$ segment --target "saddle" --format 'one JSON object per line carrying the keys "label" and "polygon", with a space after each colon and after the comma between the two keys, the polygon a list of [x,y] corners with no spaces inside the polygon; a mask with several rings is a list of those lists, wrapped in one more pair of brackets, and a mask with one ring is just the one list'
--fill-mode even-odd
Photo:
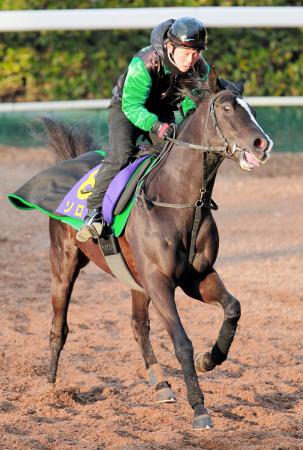
{"label": "saddle", "polygon": [[133,194],[140,179],[151,163],[151,155],[145,155],[137,159],[137,160],[126,167],[116,175],[110,184],[105,194],[102,206],[103,217],[108,224],[112,225],[115,216],[121,213],[125,209]]}
{"label": "saddle", "polygon": [[121,214],[125,210],[133,195],[139,181],[146,171],[155,157],[159,155],[163,147],[162,143],[155,145],[150,145],[141,143],[138,148],[136,159],[118,173],[111,182],[105,194],[102,206],[102,213],[105,220],[110,226],[113,222],[115,217]]}
{"label": "saddle", "polygon": [[[125,186],[116,204],[114,211],[114,216],[118,215],[122,213],[135,190],[138,183],[141,178],[156,156],[158,156],[162,149],[163,149],[163,145],[154,146],[144,145],[143,144],[140,146],[140,150],[137,157],[137,161],[131,164],[132,167],[139,159],[143,162],[138,166],[137,170],[133,171],[133,175],[130,177],[129,182]],[[117,180],[120,176],[121,172],[117,176]],[[110,192],[108,187],[108,193]]]}

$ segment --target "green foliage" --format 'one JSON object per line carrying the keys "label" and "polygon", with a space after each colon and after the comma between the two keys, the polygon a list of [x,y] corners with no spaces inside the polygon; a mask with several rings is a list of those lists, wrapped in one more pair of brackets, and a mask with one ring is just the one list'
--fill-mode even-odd
{"label": "green foliage", "polygon": [[[92,31],[24,33],[2,33],[0,44],[0,101],[66,100],[88,98],[107,98],[111,96],[111,90],[120,74],[124,71],[134,54],[149,43],[150,30],[114,30],[110,31]],[[303,29],[259,29],[209,29],[209,42],[205,57],[209,63],[214,64],[222,77],[234,80],[242,78],[246,81],[245,88],[245,95],[303,95]],[[237,0],[198,0],[78,0],[76,8],[135,7],[204,6],[293,6],[300,5],[301,1],[292,0],[287,2],[280,0],[253,1]],[[64,9],[75,8],[75,0],[17,0],[0,0],[0,10],[39,9]]]}
{"label": "green foliage", "polygon": [[216,65],[218,71],[222,76],[232,80],[236,80],[241,78],[245,80],[245,95],[303,95],[303,86],[300,81],[303,75],[303,58],[302,54],[303,44],[303,35],[302,30],[294,29],[238,29],[234,30],[226,29],[212,29],[209,33],[209,42],[207,54],[207,59]]}

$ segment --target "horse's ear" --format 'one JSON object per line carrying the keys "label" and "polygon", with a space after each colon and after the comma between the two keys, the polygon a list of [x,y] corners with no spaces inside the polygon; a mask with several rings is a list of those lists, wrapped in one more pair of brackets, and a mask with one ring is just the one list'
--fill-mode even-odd
{"label": "horse's ear", "polygon": [[210,71],[208,75],[208,84],[210,92],[215,93],[219,91],[220,90],[220,86],[218,80],[218,76],[214,65],[212,65]]}
{"label": "horse's ear", "polygon": [[235,83],[235,85],[237,89],[237,90],[242,96],[244,89],[244,81],[245,80],[241,79]]}

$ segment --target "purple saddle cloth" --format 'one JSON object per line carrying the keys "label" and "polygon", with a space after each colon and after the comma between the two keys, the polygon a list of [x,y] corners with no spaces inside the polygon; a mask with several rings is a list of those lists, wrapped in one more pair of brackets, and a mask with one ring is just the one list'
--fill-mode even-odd
{"label": "purple saddle cloth", "polygon": [[114,217],[114,211],[118,201],[126,186],[129,180],[132,176],[136,170],[144,160],[151,156],[149,155],[145,155],[134,162],[130,164],[117,174],[112,181],[109,186],[105,194],[102,205],[102,212],[104,220],[109,224],[112,224]]}

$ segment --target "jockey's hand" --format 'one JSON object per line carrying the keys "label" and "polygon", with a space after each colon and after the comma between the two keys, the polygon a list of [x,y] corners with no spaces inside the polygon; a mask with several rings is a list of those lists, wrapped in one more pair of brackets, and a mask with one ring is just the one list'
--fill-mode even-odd
{"label": "jockey's hand", "polygon": [[172,136],[174,131],[174,130],[173,126],[172,126],[167,123],[163,123],[159,121],[156,121],[153,126],[151,131],[155,133],[156,133],[159,138],[164,140]]}

